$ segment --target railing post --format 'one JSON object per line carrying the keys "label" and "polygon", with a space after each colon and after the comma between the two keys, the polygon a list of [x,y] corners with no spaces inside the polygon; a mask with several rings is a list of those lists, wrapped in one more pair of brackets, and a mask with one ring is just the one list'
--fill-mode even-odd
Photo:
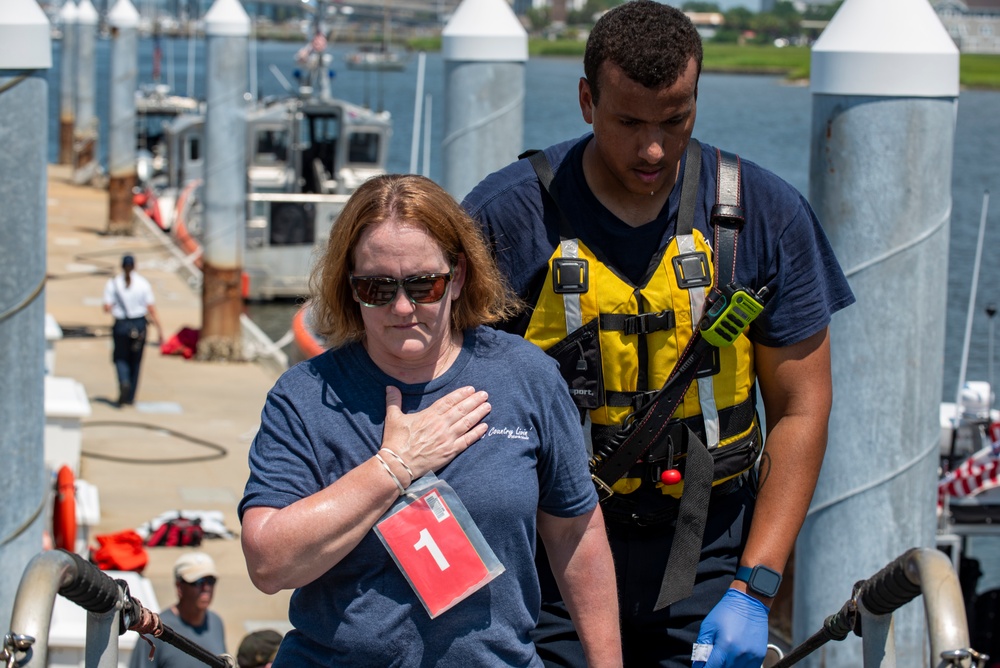
{"label": "railing post", "polygon": [[896,656],[894,636],[893,614],[876,615],[868,611],[863,604],[859,601],[858,610],[861,621],[862,636],[862,652],[864,668],[896,668]]}

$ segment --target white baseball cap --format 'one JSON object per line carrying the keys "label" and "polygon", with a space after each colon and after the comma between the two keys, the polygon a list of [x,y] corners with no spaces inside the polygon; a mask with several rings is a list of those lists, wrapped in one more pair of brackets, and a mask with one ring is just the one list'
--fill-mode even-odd
{"label": "white baseball cap", "polygon": [[212,558],[207,554],[203,552],[190,552],[183,555],[175,562],[174,569],[174,573],[175,579],[182,580],[190,584],[196,582],[201,578],[210,576],[217,577],[217,572],[215,564]]}

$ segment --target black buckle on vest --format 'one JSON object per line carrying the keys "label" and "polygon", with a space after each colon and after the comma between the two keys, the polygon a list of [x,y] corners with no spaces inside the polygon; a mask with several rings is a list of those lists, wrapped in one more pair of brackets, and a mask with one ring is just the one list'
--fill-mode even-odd
{"label": "black buckle on vest", "polygon": [[708,268],[710,263],[705,252],[697,251],[676,255],[672,261],[678,286],[683,289],[709,286],[712,282]]}
{"label": "black buckle on vest", "polygon": [[646,458],[647,472],[650,480],[657,483],[661,482],[661,474],[666,470],[676,468],[673,463],[676,455],[687,452],[689,428],[678,421],[673,421],[668,424],[667,434],[651,446]]}
{"label": "black buckle on vest", "polygon": [[673,311],[668,310],[664,310],[656,313],[647,313],[626,317],[623,326],[623,331],[625,335],[629,335],[646,334],[651,332],[672,329],[675,325],[675,317]]}
{"label": "black buckle on vest", "polygon": [[630,404],[633,411],[637,411],[650,401],[653,396],[657,394],[658,390],[650,390],[648,391],[641,391],[634,393],[631,399]]}
{"label": "black buckle on vest", "polygon": [[695,379],[710,377],[719,373],[721,369],[721,357],[719,348],[712,346],[711,350],[707,351],[695,376]]}
{"label": "black buckle on vest", "polygon": [[719,204],[714,204],[711,215],[712,219],[721,218],[727,219],[727,222],[741,226],[745,223],[745,218],[743,208],[735,205]]}
{"label": "black buckle on vest", "polygon": [[552,262],[553,291],[557,294],[579,294],[586,293],[589,288],[588,260],[578,258],[555,258]]}

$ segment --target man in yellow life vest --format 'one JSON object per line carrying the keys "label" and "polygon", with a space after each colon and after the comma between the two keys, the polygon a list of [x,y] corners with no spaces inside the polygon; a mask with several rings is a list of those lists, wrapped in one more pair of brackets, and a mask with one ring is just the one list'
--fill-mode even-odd
{"label": "man in yellow life vest", "polygon": [[[505,324],[555,356],[590,429],[593,467],[615,560],[626,666],[760,667],[766,647],[768,611],[813,494],[825,450],[832,399],[828,327],[833,314],[855,300],[813,210],[801,194],[770,171],[692,139],[703,48],[696,29],[680,10],[649,0],[632,0],[609,11],[597,22],[588,40],[579,88],[580,108],[593,133],[537,151],[485,178],[462,203],[480,223],[513,290],[531,306],[520,319]],[[584,666],[579,646],[542,555],[536,560],[544,595],[534,640],[547,666]],[[758,391],[765,411],[766,440],[756,411]],[[667,383],[655,409],[648,404]]]}

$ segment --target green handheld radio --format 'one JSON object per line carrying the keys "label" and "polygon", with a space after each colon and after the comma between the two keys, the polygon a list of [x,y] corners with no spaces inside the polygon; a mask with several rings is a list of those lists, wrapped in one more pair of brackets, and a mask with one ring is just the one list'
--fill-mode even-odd
{"label": "green handheld radio", "polygon": [[705,314],[701,320],[700,327],[703,338],[711,344],[719,348],[731,345],[736,339],[763,310],[763,304],[758,296],[748,289],[729,289],[727,294],[720,292],[714,292],[707,302]]}

